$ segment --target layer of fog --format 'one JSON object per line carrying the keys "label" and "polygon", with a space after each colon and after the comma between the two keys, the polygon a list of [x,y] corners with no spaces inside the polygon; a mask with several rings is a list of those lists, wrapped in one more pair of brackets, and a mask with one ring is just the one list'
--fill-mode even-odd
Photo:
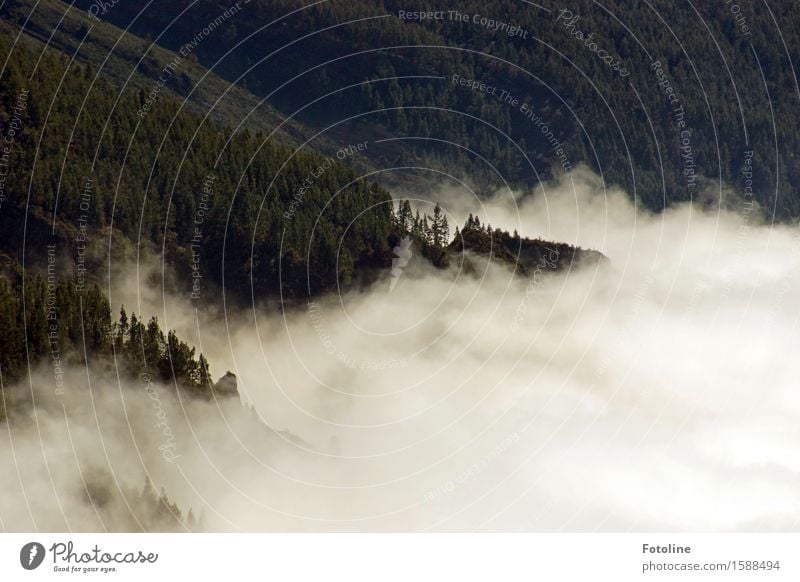
{"label": "layer of fog", "polygon": [[[169,463],[157,449],[163,436],[153,425],[151,400],[141,381],[120,387],[114,375],[93,376],[93,401],[79,388],[87,379],[73,379],[66,432],[62,397],[53,397],[47,366],[36,378],[38,423],[12,427],[14,460],[6,435],[0,449],[7,470],[1,479],[0,516],[6,529],[97,529],[97,519],[81,496],[77,457],[109,469],[118,480],[139,485],[145,472],[183,508],[203,508],[209,530],[796,530],[800,516],[800,422],[800,396],[797,392],[800,238],[796,228],[756,225],[755,210],[736,202],[723,212],[701,212],[687,204],[655,216],[635,209],[625,193],[605,189],[599,179],[581,168],[530,198],[502,192],[482,206],[458,188],[433,193],[456,225],[471,211],[492,225],[599,250],[611,259],[610,264],[528,280],[514,278],[504,266],[493,264],[476,277],[458,270],[434,271],[415,253],[404,268],[389,272],[368,292],[328,296],[298,311],[282,312],[273,306],[226,314],[195,310],[188,295],[165,295],[151,283],[160,266],[141,268],[138,280],[116,281],[110,301],[158,317],[208,354],[216,376],[229,369],[238,375],[240,393],[272,430],[261,425],[237,403],[179,403],[166,387],[158,390],[181,456]],[[35,525],[20,494],[22,486],[37,508]]]}

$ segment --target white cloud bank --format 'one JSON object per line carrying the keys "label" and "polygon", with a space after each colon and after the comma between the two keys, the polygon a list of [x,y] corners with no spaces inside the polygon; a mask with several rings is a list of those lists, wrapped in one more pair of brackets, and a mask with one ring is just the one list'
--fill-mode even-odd
{"label": "white cloud bank", "polygon": [[[182,507],[204,507],[208,528],[230,530],[565,530],[796,531],[800,523],[800,394],[799,390],[800,238],[797,227],[757,225],[745,205],[720,213],[699,212],[686,204],[658,215],[635,211],[626,194],[607,190],[589,172],[579,169],[538,195],[518,201],[501,193],[482,208],[453,191],[435,195],[454,218],[476,211],[493,225],[600,250],[612,260],[608,265],[549,276],[540,287],[513,278],[502,266],[490,265],[484,276],[434,272],[414,255],[390,292],[390,272],[368,292],[322,298],[306,311],[287,313],[265,307],[226,318],[201,315],[199,328],[187,303],[153,293],[139,298],[190,342],[201,343],[217,375],[228,368],[238,374],[240,391],[278,435],[253,423],[238,405],[192,404],[187,411],[164,391],[164,405],[174,424],[181,459],[168,464],[157,453],[158,435],[149,426],[146,391],[107,380],[103,415],[121,420],[94,427],[90,399],[78,389],[68,417],[78,439],[49,438],[63,430],[64,413],[53,406],[45,414],[47,430],[13,427],[14,461],[6,434],[0,449],[7,470],[1,480],[0,516],[6,529],[31,528],[15,467],[22,467],[24,487],[43,503],[36,527],[63,529],[66,522],[53,500],[64,487],[78,488],[75,454],[96,449],[102,433],[114,475],[138,485],[144,466]],[[80,496],[64,493],[70,527],[96,528],[86,505],[71,507]],[[62,459],[53,485],[41,464],[42,442],[49,458]],[[111,304],[133,300],[117,293]]]}

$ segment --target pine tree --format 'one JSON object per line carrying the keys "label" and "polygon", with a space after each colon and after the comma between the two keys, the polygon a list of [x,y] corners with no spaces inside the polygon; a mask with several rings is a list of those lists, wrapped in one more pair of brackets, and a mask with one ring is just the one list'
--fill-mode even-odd
{"label": "pine tree", "polygon": [[132,313],[130,319],[129,336],[125,352],[128,357],[129,363],[133,369],[137,369],[142,368],[144,364],[143,351],[143,327],[135,313]]}
{"label": "pine tree", "polygon": [[404,232],[409,232],[412,226],[413,218],[411,206],[409,200],[404,200],[400,202],[398,210],[398,222],[400,229]]}
{"label": "pine tree", "polygon": [[432,244],[439,249],[449,243],[449,225],[446,217],[439,204],[437,203],[434,209],[431,228],[432,234]]}
{"label": "pine tree", "polygon": [[146,367],[151,370],[158,369],[163,357],[165,344],[164,340],[164,336],[160,329],[156,318],[152,317],[147,326],[143,339],[143,349],[145,361],[144,362]]}
{"label": "pine tree", "polygon": [[171,330],[167,336],[167,347],[161,364],[162,376],[165,380],[173,380],[178,383],[182,383],[192,387],[198,388],[197,377],[198,379],[197,363],[194,359],[195,349],[190,347],[178,338],[175,332]]}
{"label": "pine tree", "polygon": [[434,247],[442,247],[442,224],[441,226],[442,213],[440,205],[437,203],[434,208],[431,224],[431,242]]}
{"label": "pine tree", "polygon": [[422,233],[422,237],[425,243],[429,245],[433,244],[433,234],[428,220],[428,216],[426,213],[423,217],[422,228],[421,226]]}
{"label": "pine tree", "polygon": [[123,305],[120,309],[120,315],[118,323],[116,327],[114,342],[115,350],[117,353],[121,353],[129,334],[129,323],[127,314]]}
{"label": "pine tree", "polygon": [[419,210],[417,210],[414,217],[412,226],[411,231],[414,236],[418,238],[423,238],[423,227],[422,220],[420,215]]}
{"label": "pine tree", "polygon": [[204,355],[201,353],[199,357],[197,384],[201,390],[211,390],[213,387],[213,381],[211,376],[208,362]]}

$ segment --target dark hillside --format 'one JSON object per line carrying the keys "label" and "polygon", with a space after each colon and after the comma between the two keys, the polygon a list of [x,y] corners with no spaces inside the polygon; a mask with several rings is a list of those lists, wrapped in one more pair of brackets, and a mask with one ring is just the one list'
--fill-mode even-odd
{"label": "dark hillside", "polygon": [[[302,122],[320,128],[354,114],[360,117],[325,134],[361,130],[421,139],[393,141],[393,150],[376,146],[368,154],[402,166],[421,159],[440,169],[473,178],[488,191],[499,182],[494,172],[465,150],[442,144],[446,139],[471,148],[497,166],[510,182],[529,185],[585,161],[610,182],[622,185],[647,207],[658,210],[675,202],[694,200],[704,204],[735,203],[703,192],[720,179],[739,191],[744,188],[742,170],[751,156],[755,197],[768,215],[786,219],[800,216],[800,158],[800,127],[794,112],[800,104],[800,93],[794,68],[800,61],[800,21],[794,0],[737,5],[740,15],[733,15],[728,3],[676,3],[668,0],[639,4],[577,0],[559,5],[501,0],[473,0],[446,5],[420,0],[412,2],[390,0],[332,1],[313,6],[290,0],[255,0],[242,7],[241,18],[231,18],[223,32],[209,37],[196,49],[197,58],[230,81],[243,77],[249,90],[264,97],[286,114],[332,91],[343,90],[302,111]],[[164,3],[142,14],[134,3],[120,3],[101,17],[174,50],[231,6],[222,1]],[[427,11],[439,16],[422,19],[413,14]]]}

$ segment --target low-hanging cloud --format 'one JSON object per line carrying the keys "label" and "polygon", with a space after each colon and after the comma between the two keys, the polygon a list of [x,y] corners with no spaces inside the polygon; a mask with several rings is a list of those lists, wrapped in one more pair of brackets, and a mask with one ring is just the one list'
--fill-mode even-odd
{"label": "low-hanging cloud", "polygon": [[[155,293],[138,295],[141,312],[161,314],[162,323],[204,350],[216,372],[235,371],[245,404],[179,401],[167,386],[159,388],[181,457],[167,463],[157,449],[164,436],[151,426],[152,405],[145,387],[108,381],[103,395],[78,388],[86,382],[76,377],[67,416],[57,405],[40,407],[40,424],[12,425],[13,458],[6,434],[0,448],[8,467],[22,467],[22,453],[29,458],[21,484],[44,503],[42,513],[56,517],[29,522],[14,469],[3,477],[2,525],[7,529],[64,529],[56,492],[61,485],[79,489],[78,458],[89,454],[121,481],[137,483],[146,471],[182,507],[202,508],[211,530],[701,530],[797,530],[800,509],[796,491],[800,478],[800,397],[797,393],[800,238],[797,227],[757,224],[753,209],[737,202],[715,212],[683,204],[659,214],[638,211],[625,193],[609,188],[583,168],[529,196],[501,192],[482,204],[454,190],[433,195],[456,224],[471,212],[494,226],[603,251],[611,261],[532,280],[513,276],[505,266],[494,263],[467,274],[457,260],[444,272],[428,266],[412,244],[400,273],[389,271],[367,291],[333,294],[285,312],[273,306],[225,314],[196,312],[187,298]],[[96,529],[85,502],[68,527]],[[41,462],[43,454],[60,469],[49,476]],[[35,390],[48,391],[46,373],[36,377]],[[111,305],[135,300],[113,291]],[[67,421],[73,432],[72,442],[60,433]],[[103,425],[98,429],[93,407],[102,411]]]}

